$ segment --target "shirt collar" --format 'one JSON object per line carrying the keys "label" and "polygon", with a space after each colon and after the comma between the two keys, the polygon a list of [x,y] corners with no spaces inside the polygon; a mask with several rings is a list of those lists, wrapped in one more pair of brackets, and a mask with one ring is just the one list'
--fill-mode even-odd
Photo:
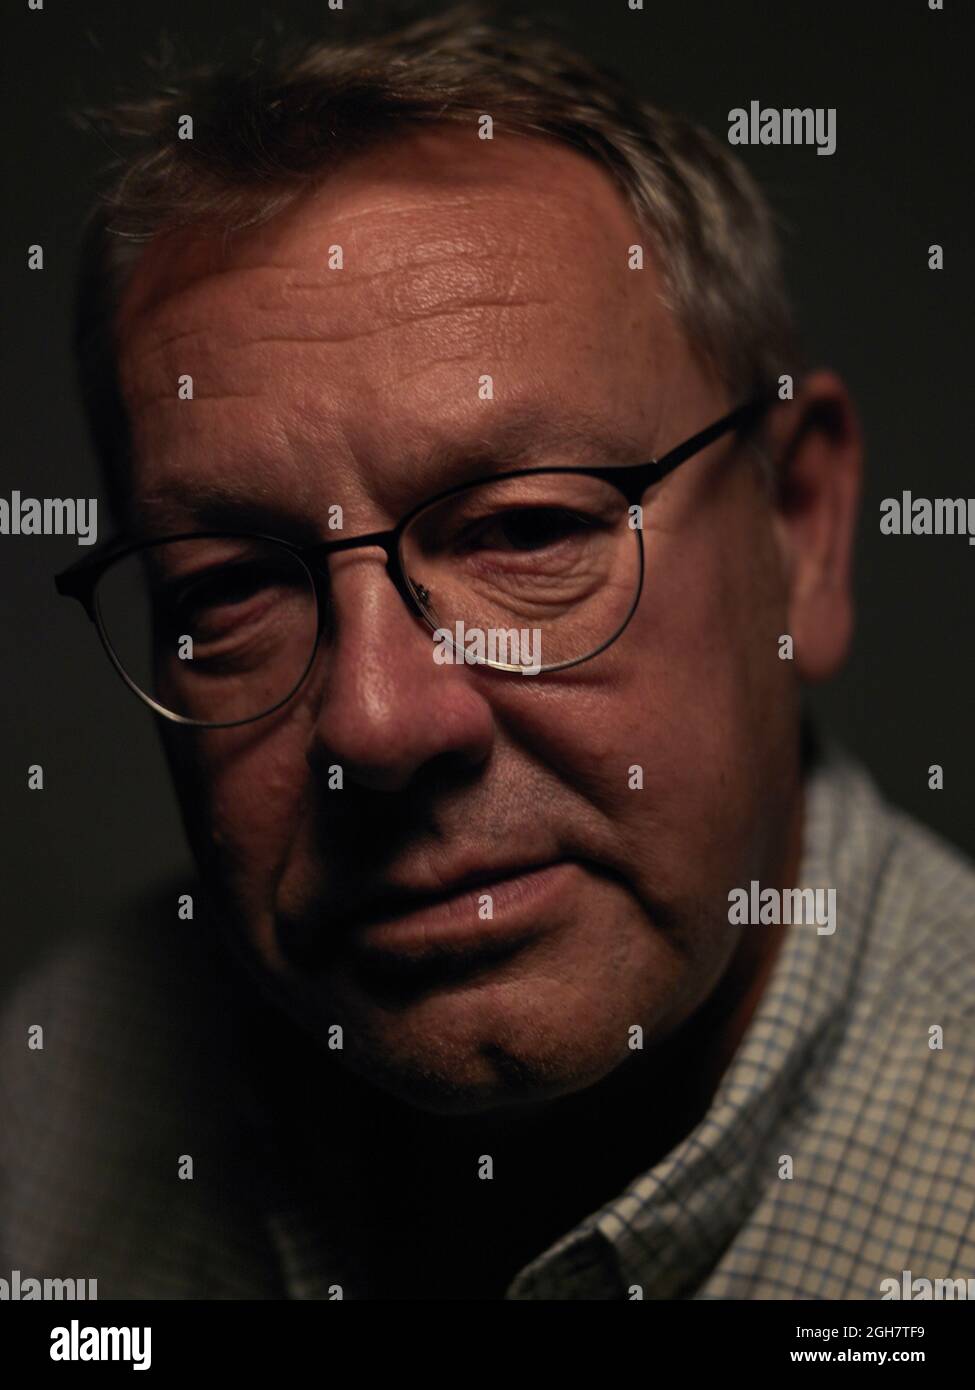
{"label": "shirt collar", "polygon": [[787,931],[761,1001],[703,1119],[666,1157],[524,1268],[507,1288],[508,1299],[563,1297],[679,1298],[693,1292],[746,1221],[778,1166],[785,1124],[792,1135],[815,1102],[816,1079],[833,1048],[845,1017],[870,916],[865,858],[871,853],[873,786],[857,766],[830,744],[818,757],[806,779],[802,855],[798,887],[836,889],[836,931],[821,935],[814,925],[792,925]]}

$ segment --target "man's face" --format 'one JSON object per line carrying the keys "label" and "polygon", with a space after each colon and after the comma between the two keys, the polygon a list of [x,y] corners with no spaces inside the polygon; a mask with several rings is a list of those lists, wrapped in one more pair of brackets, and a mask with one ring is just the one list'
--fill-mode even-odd
{"label": "man's face", "polygon": [[[796,696],[790,664],[777,659],[787,600],[772,512],[754,465],[728,438],[706,450],[644,497],[645,582],[640,606],[625,633],[599,657],[572,669],[528,679],[476,666],[436,664],[430,633],[409,613],[389,580],[380,549],[358,549],[331,558],[329,633],[308,681],[279,713],[239,729],[166,732],[190,836],[211,890],[291,1012],[322,1037],[336,1023],[345,1031],[341,1058],[353,1071],[423,1108],[464,1111],[568,1093],[599,1081],[629,1056],[632,1025],[643,1027],[645,1047],[672,1032],[710,993],[738,943],[727,917],[728,888],[780,872],[796,786]],[[355,160],[269,226],[230,238],[176,235],[154,245],[136,271],[120,311],[123,381],[135,439],[135,511],[165,532],[239,523],[258,531],[330,539],[329,508],[340,504],[347,537],[387,528],[424,497],[491,468],[635,463],[662,453],[735,405],[701,369],[663,300],[660,267],[615,186],[597,166],[558,144],[441,129],[412,134]],[[531,448],[512,463],[504,432],[515,411],[538,415]],[[236,499],[237,511],[197,506],[205,491]],[[592,419],[620,446],[585,442]],[[178,378],[193,376],[194,400],[177,399]],[[643,270],[628,268],[632,244],[645,245]],[[343,247],[343,268],[328,268],[333,245]],[[493,919],[479,914],[483,893],[493,898]],[[333,766],[343,768],[342,790],[329,786]]]}

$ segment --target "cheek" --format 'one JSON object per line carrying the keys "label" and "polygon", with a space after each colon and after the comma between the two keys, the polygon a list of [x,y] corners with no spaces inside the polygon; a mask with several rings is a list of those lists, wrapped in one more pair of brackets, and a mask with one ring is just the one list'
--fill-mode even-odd
{"label": "cheek", "polygon": [[729,877],[734,880],[766,850],[787,793],[798,714],[798,694],[792,666],[778,657],[778,638],[785,628],[785,599],[771,533],[756,508],[727,507],[709,524],[660,541],[657,585],[649,587],[637,635],[641,648],[644,719],[642,733],[630,727],[630,736],[639,739],[647,762],[646,777],[666,861],[680,862],[691,846],[702,880],[719,892]]}
{"label": "cheek", "polygon": [[192,843],[214,886],[227,893],[247,918],[266,905],[301,820],[308,793],[309,769],[305,755],[306,737],[294,722],[282,721],[276,728],[214,731],[202,735],[181,750],[175,765],[177,785]]}
{"label": "cheek", "polygon": [[771,531],[756,505],[716,505],[707,521],[676,534],[650,538],[647,589],[636,636],[644,652],[648,710],[654,743],[695,762],[704,760],[717,769],[739,767],[743,755],[760,757],[764,729],[775,722],[781,696],[793,685],[791,668],[778,659],[778,637],[785,621],[785,597]]}
{"label": "cheek", "polygon": [[640,888],[640,896],[707,913],[744,871],[767,851],[785,798],[798,709],[792,667],[777,657],[785,610],[770,531],[746,512],[745,517],[648,536],[646,581],[639,609],[619,641],[591,665],[539,690],[537,700],[521,699],[519,741],[532,757],[540,757],[598,812],[617,867]]}

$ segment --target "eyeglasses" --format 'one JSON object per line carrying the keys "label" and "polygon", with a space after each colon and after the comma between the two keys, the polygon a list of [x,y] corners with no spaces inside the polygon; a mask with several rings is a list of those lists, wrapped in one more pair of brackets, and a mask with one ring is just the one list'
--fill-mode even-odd
{"label": "eyeglasses", "polygon": [[81,601],[113,665],[127,685],[156,713],[180,725],[214,728],[242,725],[272,714],[296,694],[331,635],[328,556],[360,548],[382,548],[388,575],[409,611],[434,634],[436,660],[484,665],[510,673],[541,674],[563,670],[596,657],[621,635],[639,603],[645,570],[639,504],[647,489],[722,436],[752,427],[774,401],[765,395],[744,404],[656,460],[629,466],[538,468],[497,474],[445,490],[415,507],[390,530],[302,545],[262,534],[217,530],[110,542],[55,576],[57,592]]}

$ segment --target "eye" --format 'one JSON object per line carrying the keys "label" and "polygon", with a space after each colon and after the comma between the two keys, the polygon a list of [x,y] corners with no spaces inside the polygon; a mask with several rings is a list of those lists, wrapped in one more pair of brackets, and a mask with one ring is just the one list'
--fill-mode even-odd
{"label": "eye", "polygon": [[159,611],[167,622],[183,628],[197,626],[212,620],[232,620],[235,610],[243,610],[257,598],[269,594],[278,596],[288,590],[290,576],[282,575],[279,567],[270,562],[242,562],[217,567],[194,576],[183,582],[176,581],[165,587],[159,597]]}
{"label": "eye", "polygon": [[192,609],[231,605],[247,600],[256,592],[267,585],[269,578],[265,566],[250,565],[227,566],[196,579],[183,586],[175,596],[175,606]]}
{"label": "eye", "polygon": [[464,549],[506,549],[525,552],[543,549],[577,537],[591,531],[596,524],[595,520],[568,509],[553,507],[523,507],[507,510],[477,523],[465,540]]}

